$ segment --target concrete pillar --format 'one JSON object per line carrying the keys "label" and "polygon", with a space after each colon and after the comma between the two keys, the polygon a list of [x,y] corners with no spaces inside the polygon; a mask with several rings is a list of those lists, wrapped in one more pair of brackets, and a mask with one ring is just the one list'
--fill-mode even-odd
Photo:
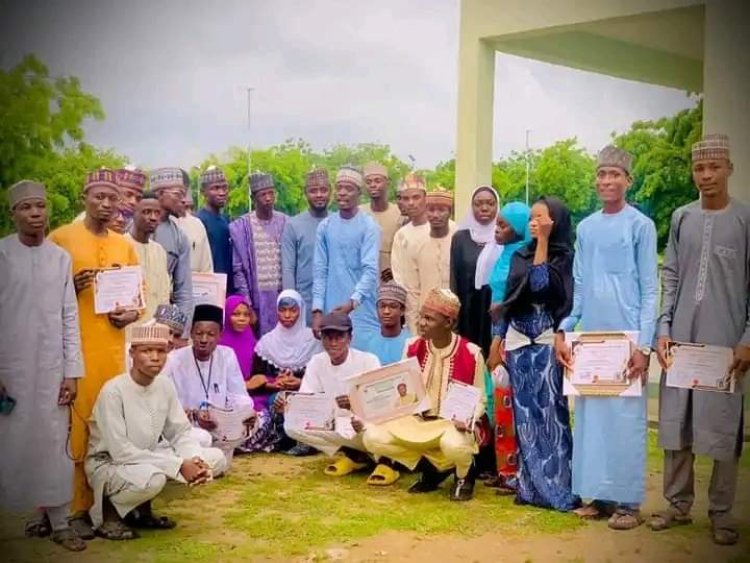
{"label": "concrete pillar", "polygon": [[732,158],[735,170],[730,181],[730,193],[738,199],[750,204],[750,35],[747,31],[750,20],[750,4],[745,0],[707,0],[705,18],[704,75],[704,133],[725,133],[730,139]]}
{"label": "concrete pillar", "polygon": [[462,21],[460,35],[458,80],[456,161],[455,216],[460,219],[470,207],[470,194],[477,185],[490,182],[492,173],[493,120],[495,56],[495,49],[469,31],[467,22]]}

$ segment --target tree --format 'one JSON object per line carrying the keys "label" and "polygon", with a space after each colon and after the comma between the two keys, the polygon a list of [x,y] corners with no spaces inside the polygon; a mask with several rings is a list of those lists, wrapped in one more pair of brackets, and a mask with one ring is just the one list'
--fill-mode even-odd
{"label": "tree", "polygon": [[[83,123],[90,118],[100,120],[105,117],[98,98],[82,91],[78,79],[74,77],[51,77],[46,67],[34,55],[28,55],[10,71],[0,70],[0,187],[5,191],[14,183],[25,178],[39,181],[46,184],[51,208],[50,215],[52,227],[71,220],[80,207],[80,193],[86,172],[104,165],[113,166],[121,165],[125,160],[111,151],[102,151],[84,143]],[[6,201],[4,196],[0,201],[0,234],[4,235],[13,230]]]}

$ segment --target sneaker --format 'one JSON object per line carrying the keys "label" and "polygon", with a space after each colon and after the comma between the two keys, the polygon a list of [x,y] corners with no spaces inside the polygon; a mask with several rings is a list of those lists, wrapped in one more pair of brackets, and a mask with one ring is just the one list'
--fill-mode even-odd
{"label": "sneaker", "polygon": [[432,468],[427,468],[423,470],[418,480],[409,487],[408,492],[411,493],[425,493],[437,490],[442,482],[450,475],[450,472],[439,472]]}
{"label": "sneaker", "polygon": [[473,499],[474,489],[474,482],[468,479],[457,477],[451,490],[450,501],[467,501]]}

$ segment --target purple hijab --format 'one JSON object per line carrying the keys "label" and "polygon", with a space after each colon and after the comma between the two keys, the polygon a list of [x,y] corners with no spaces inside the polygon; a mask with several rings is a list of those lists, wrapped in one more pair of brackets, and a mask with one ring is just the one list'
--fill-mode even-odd
{"label": "purple hijab", "polygon": [[256,339],[252,325],[242,332],[238,332],[233,329],[231,322],[231,316],[238,306],[242,304],[246,305],[248,309],[252,310],[249,300],[245,296],[235,295],[227,298],[224,310],[224,329],[219,344],[230,347],[235,352],[244,380],[250,379]]}

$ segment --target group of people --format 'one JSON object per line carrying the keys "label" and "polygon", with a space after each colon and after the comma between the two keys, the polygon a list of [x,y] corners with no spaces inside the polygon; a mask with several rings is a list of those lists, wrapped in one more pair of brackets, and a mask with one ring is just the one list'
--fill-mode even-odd
{"label": "group of people", "polygon": [[[321,452],[331,457],[324,473],[336,477],[367,469],[369,486],[391,486],[407,471],[420,472],[409,493],[433,492],[452,474],[451,500],[471,500],[477,478],[526,504],[575,513],[584,518],[607,518],[610,528],[628,531],[644,522],[647,414],[645,393],[640,397],[575,397],[575,425],[563,389],[564,370],[574,368],[565,333],[575,331],[637,331],[638,343],[628,365],[628,376],[646,381],[652,351],[666,370],[669,340],[733,347],[732,375],[739,380],[750,367],[750,207],[728,196],[728,179],[732,171],[727,137],[709,134],[692,148],[692,175],[701,198],[674,212],[662,269],[661,315],[656,229],[652,220],[626,202],[633,158],[612,145],[599,152],[595,182],[601,208],[573,229],[570,212],[559,198],[542,197],[532,205],[501,201],[491,185],[473,191],[469,213],[458,225],[453,222],[453,193],[441,188],[430,189],[419,174],[409,174],[398,184],[395,204],[389,202],[390,172],[380,163],[342,167],[331,182],[327,171],[315,168],[305,176],[306,211],[291,218],[275,209],[277,184],[269,173],[249,176],[253,210],[231,222],[223,213],[230,187],[220,167],[209,167],[200,178],[205,207],[191,214],[187,174],[179,168],[161,168],[148,175],[134,168],[93,171],[84,183],[84,214],[46,236],[47,202],[44,185],[24,179],[7,190],[17,232],[0,240],[0,324],[9,329],[0,347],[0,445],[8,454],[0,469],[0,504],[10,510],[38,509],[25,529],[28,536],[48,536],[69,550],[82,550],[95,535],[114,540],[135,539],[139,528],[170,529],[175,521],[152,513],[151,502],[170,480],[197,486],[229,471],[234,454],[284,451],[294,456]],[[731,516],[742,444],[742,394],[670,388],[661,376],[658,443],[665,450],[664,494],[669,506],[648,520],[653,531],[690,523],[694,491],[694,454],[709,455],[714,461],[709,497],[712,538],[719,545],[736,544],[739,532]],[[347,378],[408,358],[418,360],[430,409],[375,425],[352,415]],[[98,271],[125,266],[140,266],[145,284],[145,309],[95,314],[94,283]],[[285,413],[294,392],[327,395],[336,414],[330,429],[302,429],[286,424]],[[450,381],[479,388],[474,425],[439,417]],[[226,273],[227,303],[194,302],[192,272]],[[238,434],[223,428],[228,413],[243,426]],[[328,209],[333,192],[337,211]]]}

